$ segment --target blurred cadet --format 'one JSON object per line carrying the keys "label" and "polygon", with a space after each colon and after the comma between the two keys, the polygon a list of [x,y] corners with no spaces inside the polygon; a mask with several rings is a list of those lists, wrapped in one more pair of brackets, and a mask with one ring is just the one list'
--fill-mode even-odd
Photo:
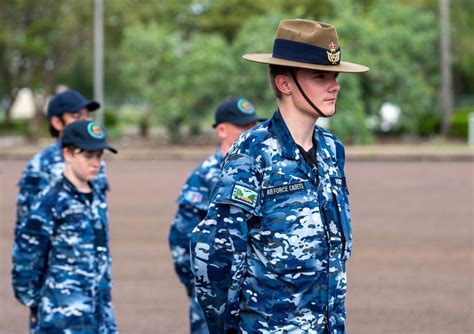
{"label": "blurred cadet", "polygon": [[97,183],[91,182],[96,176],[100,168],[104,149],[118,153],[106,140],[105,132],[95,121],[79,120],[66,126],[60,141],[65,168],[63,174],[58,177],[57,181],[44,189],[33,202],[28,216],[18,230],[14,242],[12,258],[13,262],[12,281],[15,297],[23,304],[30,308],[30,333],[79,333],[86,334],[105,333],[109,334],[118,332],[111,303],[111,282],[107,204],[104,192]]}
{"label": "blurred cadet", "polygon": [[335,114],[337,96],[340,89],[337,79],[339,72],[366,72],[368,67],[341,61],[341,51],[336,31],[332,25],[309,20],[282,20],[278,28],[272,54],[246,54],[243,59],[269,65],[270,82],[277,99],[278,107],[272,118],[242,135],[229,151],[224,161],[220,177],[213,190],[207,216],[193,231],[191,239],[191,259],[195,282],[195,291],[211,333],[345,333],[346,260],[350,257],[352,240],[348,194],[344,171],[345,154],[343,145],[333,134],[314,124],[319,117],[329,117]]}
{"label": "blurred cadet", "polygon": [[[48,105],[47,114],[49,122],[49,129],[51,136],[57,138],[55,142],[33,157],[24,170],[18,183],[19,191],[17,198],[17,219],[15,231],[17,231],[22,222],[28,215],[32,203],[37,194],[47,186],[59,179],[64,171],[64,164],[60,141],[61,134],[65,126],[80,119],[90,120],[89,112],[97,110],[100,106],[99,102],[86,100],[82,95],[73,90],[66,90],[54,96],[50,101]],[[98,183],[99,188],[104,192],[108,190],[108,184],[106,176],[105,164],[102,163],[100,170],[94,182]]]}
{"label": "blurred cadet", "polygon": [[191,333],[208,333],[207,327],[199,305],[195,299],[193,289],[194,280],[191,269],[189,247],[191,232],[198,223],[205,218],[208,209],[210,193],[219,176],[223,158],[232,145],[242,133],[256,125],[261,119],[257,117],[254,106],[246,98],[231,98],[222,102],[215,111],[215,122],[213,126],[220,140],[220,147],[200,165],[193,171],[183,188],[177,201],[179,208],[173,221],[169,236],[169,242],[176,271],[181,281],[185,286],[188,295],[191,299],[190,306]]}

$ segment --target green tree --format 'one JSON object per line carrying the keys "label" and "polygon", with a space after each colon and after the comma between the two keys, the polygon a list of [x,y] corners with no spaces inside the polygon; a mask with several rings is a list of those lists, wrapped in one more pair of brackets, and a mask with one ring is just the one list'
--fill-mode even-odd
{"label": "green tree", "polygon": [[219,100],[228,96],[232,90],[228,83],[228,78],[232,77],[234,69],[229,46],[221,37],[214,35],[199,34],[185,40],[182,34],[171,31],[167,28],[153,24],[145,26],[141,25],[129,28],[125,32],[124,42],[122,46],[122,77],[126,79],[130,88],[129,95],[141,98],[149,110],[153,110],[157,122],[166,128],[173,142],[180,142],[181,127],[186,126],[195,134],[199,132],[202,120],[214,109]]}
{"label": "green tree", "polygon": [[[423,118],[439,112],[437,100],[439,73],[438,59],[437,54],[437,22],[434,13],[417,6],[408,6],[390,2],[377,2],[367,13],[359,12],[355,6],[340,6],[339,14],[334,23],[338,28],[343,54],[343,59],[350,59],[368,66],[372,69],[366,74],[361,75],[358,83],[349,89],[360,89],[359,97],[365,103],[364,108],[365,112],[372,114],[376,113],[384,102],[390,102],[399,105],[402,111],[401,120],[401,129],[411,135],[417,135]],[[341,98],[343,100],[348,87],[344,87]],[[359,127],[365,127],[365,124],[358,124]],[[344,105],[348,103],[341,101]]]}
{"label": "green tree", "polygon": [[70,63],[71,55],[84,44],[84,40],[90,37],[90,31],[84,21],[91,9],[73,0],[45,0],[41,1],[27,0],[15,0],[13,1],[1,1],[0,6],[0,15],[2,26],[0,33],[0,70],[2,77],[3,95],[9,96],[10,102],[5,112],[7,123],[10,118],[10,107],[14,100],[18,89],[24,87],[30,87],[36,94],[36,114],[30,125],[29,135],[32,140],[36,140],[39,134],[39,129],[42,117],[42,112],[46,98],[53,91],[57,74],[61,67]]}
{"label": "green tree", "polygon": [[285,17],[281,14],[276,12],[271,12],[263,16],[252,18],[246,21],[236,38],[232,46],[232,56],[236,66],[236,75],[230,79],[235,91],[234,95],[240,95],[248,98],[254,103],[259,114],[266,117],[271,116],[276,107],[275,98],[269,84],[268,73],[268,66],[262,64],[252,63],[242,59],[243,55],[249,53],[271,53],[276,30],[280,21]]}

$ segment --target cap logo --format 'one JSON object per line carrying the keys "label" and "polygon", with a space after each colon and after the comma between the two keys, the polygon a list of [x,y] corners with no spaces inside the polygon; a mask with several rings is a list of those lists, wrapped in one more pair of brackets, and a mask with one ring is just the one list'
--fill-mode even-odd
{"label": "cap logo", "polygon": [[95,122],[88,123],[87,130],[90,136],[96,139],[103,139],[105,138],[105,134],[100,126]]}
{"label": "cap logo", "polygon": [[336,44],[333,42],[332,41],[329,45],[329,51],[326,51],[328,60],[333,64],[335,64],[339,63],[340,59],[340,50],[336,52],[337,48]]}
{"label": "cap logo", "polygon": [[240,111],[241,111],[246,114],[253,114],[255,113],[255,109],[254,107],[249,100],[248,100],[244,98],[238,100],[237,105]]}

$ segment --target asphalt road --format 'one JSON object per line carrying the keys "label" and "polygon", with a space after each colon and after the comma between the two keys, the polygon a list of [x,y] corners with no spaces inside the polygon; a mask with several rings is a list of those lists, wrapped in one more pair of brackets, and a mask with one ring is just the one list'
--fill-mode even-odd
{"label": "asphalt road", "polygon": [[[346,167],[351,201],[354,239],[353,256],[348,263],[347,325],[349,333],[357,334],[378,333],[473,333],[473,276],[474,162],[378,162],[349,161]],[[108,163],[109,177],[112,188],[109,198],[114,287],[113,292],[114,304],[121,333],[188,333],[187,302],[184,290],[174,273],[167,243],[168,229],[176,209],[175,199],[186,177],[199,160],[113,160]],[[0,164],[0,334],[12,334],[27,333],[27,310],[13,299],[10,280],[10,257],[14,220],[16,184],[26,160],[2,160]]]}

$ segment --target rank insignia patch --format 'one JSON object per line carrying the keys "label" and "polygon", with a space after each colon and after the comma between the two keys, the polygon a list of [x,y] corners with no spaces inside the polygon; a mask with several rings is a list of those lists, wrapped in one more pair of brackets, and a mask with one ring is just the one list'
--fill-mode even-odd
{"label": "rank insignia patch", "polygon": [[231,197],[231,201],[232,200],[243,203],[254,208],[255,208],[257,201],[257,196],[258,196],[257,192],[245,187],[245,186],[240,185],[236,184],[234,187]]}

